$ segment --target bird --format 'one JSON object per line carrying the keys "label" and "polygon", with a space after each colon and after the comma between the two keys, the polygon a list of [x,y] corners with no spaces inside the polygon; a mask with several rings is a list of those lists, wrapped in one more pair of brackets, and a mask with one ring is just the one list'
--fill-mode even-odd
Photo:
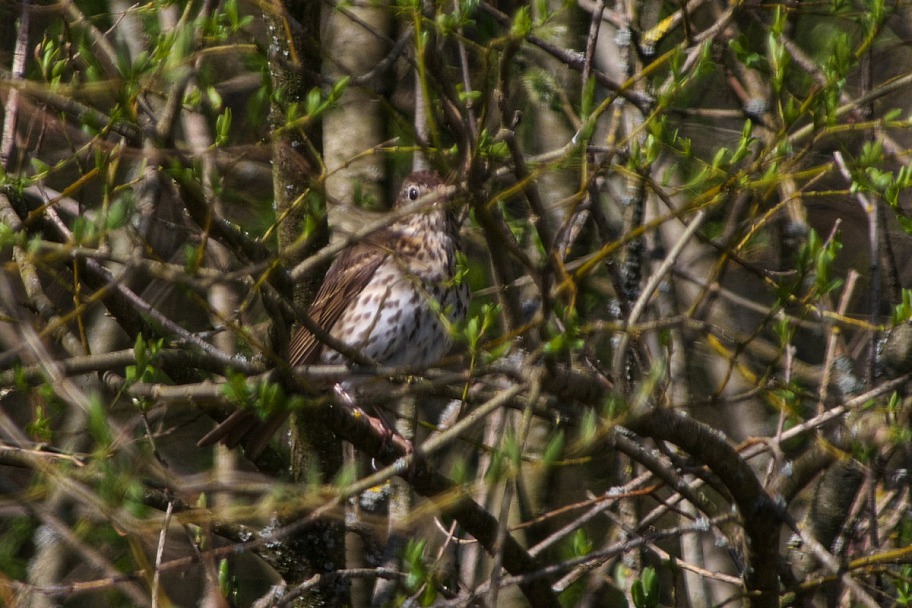
{"label": "bird", "polygon": [[[447,187],[439,174],[432,171],[415,171],[403,180],[394,206],[397,210],[416,202],[419,208],[345,248],[331,264],[308,311],[308,317],[326,334],[362,356],[383,366],[418,368],[433,365],[447,353],[452,344],[450,326],[466,317],[469,299],[468,285],[459,274],[457,259],[462,250],[457,212],[451,208]],[[231,448],[242,444],[248,457],[255,459],[288,417],[289,412],[275,412],[262,419],[250,410],[242,409],[236,411],[199,441],[200,447],[220,442]],[[324,343],[303,325],[292,336],[288,350],[288,366],[323,364],[328,365],[351,364],[346,356]],[[357,390],[356,383],[348,379],[335,385],[335,392],[350,395]]]}

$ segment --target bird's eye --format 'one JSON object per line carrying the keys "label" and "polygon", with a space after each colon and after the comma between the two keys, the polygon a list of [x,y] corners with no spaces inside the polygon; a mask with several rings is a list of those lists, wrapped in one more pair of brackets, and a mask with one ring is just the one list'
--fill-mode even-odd
{"label": "bird's eye", "polygon": [[408,198],[412,201],[416,201],[419,197],[419,190],[417,187],[413,186],[408,189]]}

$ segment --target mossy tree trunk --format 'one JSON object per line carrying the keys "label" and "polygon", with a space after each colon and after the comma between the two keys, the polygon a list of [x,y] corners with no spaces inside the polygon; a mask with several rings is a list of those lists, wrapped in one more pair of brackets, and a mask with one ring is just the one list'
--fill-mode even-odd
{"label": "mossy tree trunk", "polygon": [[[269,34],[269,59],[272,93],[270,120],[273,136],[272,145],[273,179],[276,213],[279,219],[278,240],[280,252],[302,243],[288,260],[289,267],[325,245],[328,240],[320,156],[321,136],[316,122],[308,129],[286,128],[288,105],[304,102],[309,92],[320,85],[321,62],[320,31],[320,3],[291,0],[273,4],[266,17]],[[319,520],[307,526],[284,541],[274,564],[291,588],[318,573],[332,572],[344,567],[344,526],[340,520]],[[311,478],[317,470],[323,482],[331,479],[341,465],[341,443],[312,411],[305,416],[293,415],[291,421],[291,477],[299,482]],[[343,606],[348,593],[332,585],[323,585],[296,601],[295,606]],[[321,280],[319,270],[293,285],[293,299],[298,309],[307,309]],[[284,352],[288,336],[288,325],[273,330],[275,352]],[[274,319],[274,323],[283,324],[286,320]]]}

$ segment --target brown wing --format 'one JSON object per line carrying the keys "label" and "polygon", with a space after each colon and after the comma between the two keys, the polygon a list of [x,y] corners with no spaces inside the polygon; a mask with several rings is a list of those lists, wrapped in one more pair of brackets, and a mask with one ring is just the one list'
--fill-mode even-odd
{"label": "brown wing", "polygon": [[[327,332],[331,330],[348,304],[354,301],[370,280],[388,253],[389,247],[382,244],[393,236],[390,230],[382,230],[373,234],[363,242],[352,246],[343,251],[330,267],[309,311],[310,318]],[[221,441],[230,449],[243,442],[247,456],[254,459],[266,446],[273,435],[289,415],[287,411],[275,412],[264,421],[248,410],[237,410],[200,440],[197,445],[204,446]],[[321,343],[309,330],[301,326],[294,335],[289,346],[289,363],[293,366],[318,362]]]}
{"label": "brown wing", "polygon": [[[312,320],[325,332],[329,333],[342,314],[346,306],[352,303],[369,282],[387,255],[388,249],[377,245],[382,242],[385,230],[380,233],[372,235],[368,241],[354,245],[345,250],[332,264],[308,312]],[[290,366],[318,363],[321,343],[306,327],[300,327],[294,335],[289,345],[288,360]]]}

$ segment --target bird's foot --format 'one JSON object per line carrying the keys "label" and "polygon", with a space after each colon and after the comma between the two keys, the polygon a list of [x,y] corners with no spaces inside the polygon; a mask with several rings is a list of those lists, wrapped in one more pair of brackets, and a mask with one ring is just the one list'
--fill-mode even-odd
{"label": "bird's foot", "polygon": [[378,411],[378,416],[372,416],[355,403],[353,396],[341,384],[336,384],[334,388],[338,403],[350,409],[355,416],[363,416],[381,441],[380,453],[386,453],[390,445],[394,446],[394,450],[407,455],[415,452],[412,442],[404,437],[396,428],[395,422],[382,412]]}

